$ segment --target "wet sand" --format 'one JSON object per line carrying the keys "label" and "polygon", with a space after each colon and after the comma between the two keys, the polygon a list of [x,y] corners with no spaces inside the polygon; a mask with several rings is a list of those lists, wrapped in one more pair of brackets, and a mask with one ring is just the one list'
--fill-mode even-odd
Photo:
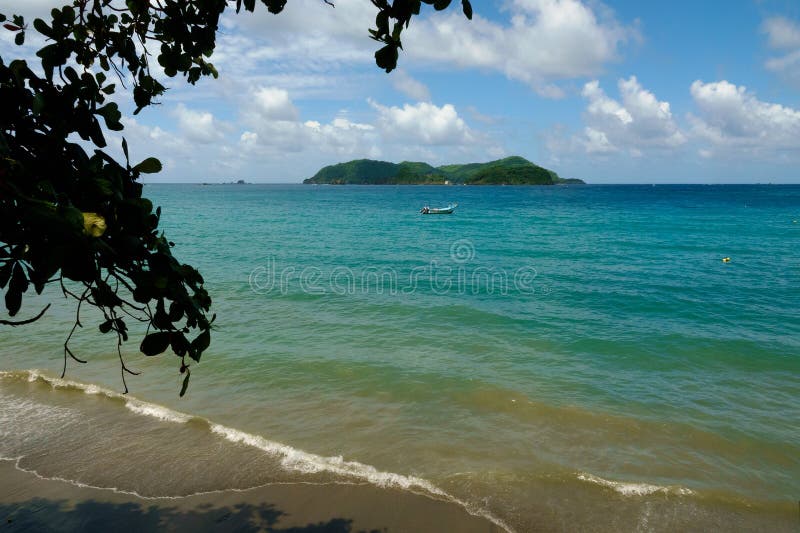
{"label": "wet sand", "polygon": [[147,499],[108,490],[81,487],[62,481],[41,479],[31,473],[20,471],[9,461],[0,461],[0,531],[114,532],[141,531],[210,531],[319,533],[374,532],[498,532],[502,530],[487,520],[470,515],[460,506],[393,489],[382,489],[368,485],[320,485],[298,484],[273,485],[242,491],[227,491],[170,499]]}

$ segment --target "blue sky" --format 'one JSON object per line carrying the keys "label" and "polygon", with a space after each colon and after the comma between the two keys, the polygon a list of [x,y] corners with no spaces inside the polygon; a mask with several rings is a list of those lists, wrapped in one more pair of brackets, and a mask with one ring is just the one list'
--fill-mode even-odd
{"label": "blue sky", "polygon": [[[399,70],[387,75],[374,65],[372,56],[378,44],[366,37],[376,10],[368,0],[338,0],[334,9],[317,0],[290,0],[285,12],[275,17],[265,12],[225,16],[214,59],[222,77],[190,87],[175,78],[163,103],[127,120],[125,135],[134,154],[159,156],[165,163],[165,171],[150,181],[210,181],[299,182],[324,165],[363,157],[393,161],[421,160],[436,164],[489,160],[518,154],[568,177],[577,177],[593,183],[727,182],[800,182],[800,2],[782,0],[690,1],[650,2],[627,0],[532,0],[472,1],[476,17],[470,22],[463,17],[458,2],[442,13],[428,7],[406,32]],[[4,10],[39,16],[58,1],[48,0],[6,0]],[[5,35],[0,45],[3,58],[17,52]]]}

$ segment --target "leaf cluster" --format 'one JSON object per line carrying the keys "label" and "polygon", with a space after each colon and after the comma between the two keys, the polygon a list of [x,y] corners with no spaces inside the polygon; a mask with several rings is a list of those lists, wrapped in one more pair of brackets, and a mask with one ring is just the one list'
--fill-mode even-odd
{"label": "leaf cluster", "polygon": [[[391,72],[396,67],[402,44],[401,37],[403,30],[409,26],[413,16],[419,15],[422,4],[432,5],[435,10],[443,10],[449,7],[453,0],[395,0],[391,3],[387,0],[370,0],[379,9],[375,22],[376,28],[369,30],[372,39],[384,43],[384,46],[375,53],[376,64],[387,72]],[[470,0],[461,0],[463,13],[468,19],[472,19],[473,12]]]}

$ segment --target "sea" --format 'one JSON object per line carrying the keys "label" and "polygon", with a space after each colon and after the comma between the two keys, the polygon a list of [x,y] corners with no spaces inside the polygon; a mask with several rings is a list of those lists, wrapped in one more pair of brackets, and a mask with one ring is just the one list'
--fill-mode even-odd
{"label": "sea", "polygon": [[[63,343],[76,318],[75,304],[54,287],[26,301],[20,317],[35,315],[48,301],[54,304],[37,324],[0,330],[0,456],[38,477],[152,497],[169,497],[277,483],[355,483],[396,488],[455,503],[508,531],[800,531],[800,185],[603,185],[532,187],[237,185],[150,184],[144,194],[162,208],[161,228],[175,245],[174,255],[201,270],[217,316],[211,346],[192,370],[188,394],[180,398],[179,359],[170,353],[148,358],[137,351],[141,333],[135,325],[120,353],[138,376],[126,375],[129,394],[124,393],[115,337],[98,332],[99,317],[84,309],[70,347],[86,364],[64,359]],[[439,207],[458,202],[452,215],[420,215],[421,206]]]}

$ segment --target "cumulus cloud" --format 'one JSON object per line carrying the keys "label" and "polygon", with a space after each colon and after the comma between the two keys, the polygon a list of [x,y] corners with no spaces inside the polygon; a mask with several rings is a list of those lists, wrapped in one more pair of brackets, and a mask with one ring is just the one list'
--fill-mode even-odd
{"label": "cumulus cloud", "polygon": [[[301,168],[309,167],[307,171],[313,173],[313,166],[319,167],[332,161],[366,157],[394,160],[409,159],[441,160],[461,160],[467,155],[474,158],[478,141],[489,139],[484,135],[472,130],[451,104],[437,105],[425,102],[400,106],[386,106],[372,100],[367,101],[374,114],[366,120],[353,120],[344,111],[330,121],[304,120],[297,116],[263,113],[258,99],[251,97],[239,120],[244,128],[239,135],[238,146],[245,155],[251,159],[299,157],[305,158]],[[482,152],[500,152],[503,148],[487,143]],[[280,99],[285,104],[280,108],[296,109],[288,96],[284,99],[282,94]]]}
{"label": "cumulus cloud", "polygon": [[187,137],[182,130],[175,132],[165,130],[158,126],[152,126],[138,121],[132,117],[124,117],[122,121],[126,129],[120,132],[109,132],[107,136],[108,146],[106,150],[119,160],[125,160],[121,148],[121,141],[123,136],[127,141],[132,164],[149,156],[157,157],[162,163],[164,168],[163,176],[174,176],[186,168],[202,168],[208,173],[197,177],[201,179],[219,170],[223,159],[221,150],[224,143],[218,143],[211,145],[205,145],[202,150],[198,150],[196,141]]}
{"label": "cumulus cloud", "polygon": [[[177,176],[197,180],[229,180],[234,176],[257,180],[294,181],[310,176],[319,168],[332,162],[360,158],[454,162],[480,159],[503,153],[503,148],[482,132],[472,130],[451,104],[437,105],[423,102],[396,107],[368,101],[367,112],[354,117],[348,110],[342,109],[331,118],[306,117],[301,106],[295,103],[289,91],[273,86],[256,86],[239,96],[240,113],[228,122],[220,121],[213,113],[181,103],[167,116],[172,118],[171,123],[153,127],[130,120],[126,122],[125,135],[128,139],[134,159],[144,154],[159,157],[164,163],[166,175],[154,179],[173,179]],[[114,137],[112,150],[116,155],[121,139]]]}
{"label": "cumulus cloud", "polygon": [[249,129],[240,134],[240,142],[245,147],[256,147],[260,150],[275,154],[282,152],[323,154],[332,153],[343,155],[360,155],[374,152],[372,148],[378,140],[373,133],[374,127],[370,125],[351,122],[346,119],[339,118],[324,124],[318,121],[310,120],[304,122],[287,120],[245,121]]}
{"label": "cumulus cloud", "polygon": [[617,155],[635,158],[672,154],[687,143],[687,135],[682,131],[672,113],[669,102],[660,100],[650,91],[644,88],[634,75],[627,79],[619,79],[617,85],[619,97],[615,98],[608,95],[597,80],[586,83],[581,93],[587,103],[583,116],[584,124],[580,132],[571,132],[562,125],[557,125],[541,137],[550,161],[556,164],[562,163],[562,157],[577,154],[584,154],[606,158]]}
{"label": "cumulus cloud", "polygon": [[355,154],[364,152],[375,152],[369,149],[375,144],[374,126],[351,121],[341,116],[334,118],[331,122],[326,124],[313,120],[300,121],[299,113],[286,90],[273,87],[260,87],[252,91],[243,108],[240,121],[246,129],[240,136],[239,141],[242,148],[256,148],[276,153],[281,151],[300,152],[312,150],[318,153]]}
{"label": "cumulus cloud", "polygon": [[252,99],[254,110],[262,120],[284,120],[288,121],[297,120],[298,116],[298,112],[294,105],[290,100],[288,91],[279,88],[271,87],[261,87],[253,92]]}
{"label": "cumulus cloud", "polygon": [[603,117],[604,119],[613,118],[617,120],[624,125],[630,124],[633,120],[629,112],[618,102],[606,96],[605,92],[600,87],[599,81],[595,80],[585,84],[582,94],[589,102],[587,110],[589,114],[595,117]]}
{"label": "cumulus cloud", "polygon": [[698,115],[691,114],[689,118],[694,135],[710,144],[713,148],[731,153],[767,154],[779,152],[796,151],[800,148],[800,111],[783,105],[761,101],[744,86],[737,86],[724,80],[719,82],[705,83],[698,80],[691,85],[691,94],[698,111]]}
{"label": "cumulus cloud", "polygon": [[800,24],[784,17],[773,17],[763,21],[762,30],[767,36],[769,46],[775,50],[779,55],[769,58],[765,65],[767,69],[783,76],[800,85]]}
{"label": "cumulus cloud", "polygon": [[393,106],[387,107],[370,100],[370,104],[378,113],[378,121],[381,131],[388,139],[408,141],[416,144],[437,145],[464,145],[474,143],[476,138],[472,131],[458,114],[454,106],[450,104],[446,104],[440,107],[430,103],[421,102],[414,105],[406,104],[402,107]]}
{"label": "cumulus cloud", "polygon": [[193,110],[180,103],[175,109],[173,113],[177,120],[177,124],[186,139],[201,144],[211,143],[220,140],[223,136],[219,123],[210,112]]}
{"label": "cumulus cloud", "polygon": [[643,87],[634,75],[628,79],[619,79],[618,86],[620,101],[607,96],[597,80],[586,83],[581,94],[588,101],[585,117],[587,124],[582,142],[587,152],[603,154],[623,150],[634,156],[641,155],[645,150],[674,148],[685,143],[686,139],[674,119],[668,102],[658,100],[654,94]]}
{"label": "cumulus cloud", "polygon": [[542,95],[548,97],[563,97],[563,91],[551,82],[560,80],[593,75],[602,70],[604,65],[617,58],[620,46],[631,40],[639,39],[637,29],[619,24],[609,9],[596,2],[589,3],[581,0],[513,0],[506,5],[511,21],[504,25],[491,21],[476,14],[471,22],[454,10],[418,21],[409,28],[406,47],[413,60],[420,59],[442,64],[499,71],[508,77],[529,84]]}
{"label": "cumulus cloud", "polygon": [[605,154],[617,152],[619,149],[609,141],[606,133],[587,126],[584,130],[585,139],[583,142],[586,152],[590,154]]}

